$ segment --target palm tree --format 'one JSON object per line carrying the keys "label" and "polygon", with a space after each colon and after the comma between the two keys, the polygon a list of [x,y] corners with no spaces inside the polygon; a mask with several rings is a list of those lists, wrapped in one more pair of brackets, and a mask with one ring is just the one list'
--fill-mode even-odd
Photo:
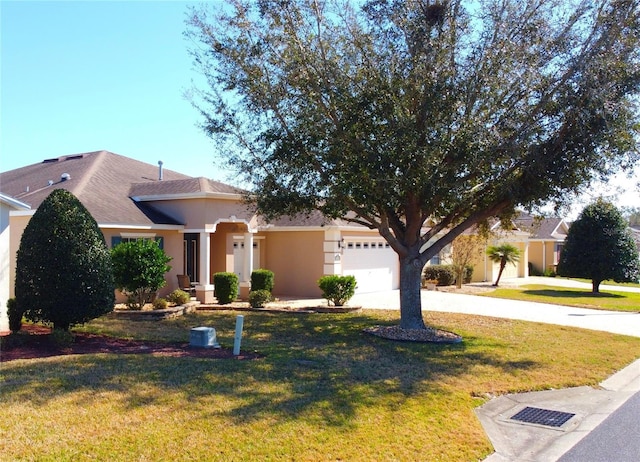
{"label": "palm tree", "polygon": [[498,246],[489,246],[486,251],[486,253],[491,261],[496,263],[500,263],[500,267],[498,276],[493,286],[497,287],[504,269],[508,263],[515,265],[519,260],[520,256],[520,252],[518,248],[508,243],[504,243]]}

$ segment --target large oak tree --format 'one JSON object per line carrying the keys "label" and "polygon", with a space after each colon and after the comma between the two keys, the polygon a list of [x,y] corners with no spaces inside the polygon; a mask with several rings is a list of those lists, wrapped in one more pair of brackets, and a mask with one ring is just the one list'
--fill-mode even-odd
{"label": "large oak tree", "polygon": [[268,218],[318,209],[328,217],[342,217],[379,231],[400,257],[401,328],[425,328],[421,312],[420,274],[427,261],[469,227],[494,217],[509,218],[517,207],[536,207],[549,200],[561,200],[612,169],[632,165],[637,159],[637,95],[639,84],[639,9],[637,0],[447,0],[374,0],[357,4],[332,0],[236,0],[230,3],[191,11],[186,34],[192,41],[193,61],[208,83],[192,92],[192,99],[203,117],[203,130],[219,143],[220,152],[253,186],[251,193],[259,212]]}

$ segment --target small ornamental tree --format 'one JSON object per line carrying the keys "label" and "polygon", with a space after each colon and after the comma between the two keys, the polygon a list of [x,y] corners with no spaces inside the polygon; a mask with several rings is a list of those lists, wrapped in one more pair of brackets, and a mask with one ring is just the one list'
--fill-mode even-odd
{"label": "small ornamental tree", "polygon": [[461,288],[465,278],[465,274],[473,261],[481,256],[483,247],[486,242],[486,237],[478,234],[467,234],[457,237],[452,244],[452,266],[456,276],[456,287]]}
{"label": "small ornamental tree", "polygon": [[633,238],[621,213],[613,204],[600,199],[586,207],[570,228],[559,261],[557,272],[560,276],[586,278],[592,280],[592,293],[598,293],[601,282],[610,279],[619,282],[637,282],[640,277],[640,265],[638,251]]}
{"label": "small ornamental tree", "polygon": [[63,189],[56,189],[40,205],[24,230],[17,256],[15,291],[17,308],[25,313],[25,317],[31,321],[52,323],[55,329],[68,330],[71,326],[83,323],[114,310],[114,283],[110,255],[103,236],[94,218],[73,194]]}
{"label": "small ornamental tree", "polygon": [[130,309],[142,309],[146,303],[150,303],[158,290],[166,285],[165,274],[172,269],[168,264],[171,260],[154,240],[140,239],[133,241],[120,243],[111,250],[116,287],[129,297],[127,303]]}
{"label": "small ornamental tree", "polygon": [[503,272],[507,264],[511,264],[515,265],[519,260],[520,256],[520,252],[518,248],[508,243],[505,243],[498,246],[489,246],[486,251],[489,258],[492,261],[500,264],[498,276],[493,286],[497,287]]}

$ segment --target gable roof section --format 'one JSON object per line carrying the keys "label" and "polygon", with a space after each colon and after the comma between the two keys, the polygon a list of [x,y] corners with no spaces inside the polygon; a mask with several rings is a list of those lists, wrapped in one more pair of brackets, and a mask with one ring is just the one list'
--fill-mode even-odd
{"label": "gable roof section", "polygon": [[[326,217],[318,210],[314,210],[308,213],[301,213],[294,216],[282,216],[267,222],[263,217],[260,221],[260,227],[265,230],[283,228],[283,229],[302,228],[315,229],[329,227],[335,227],[361,229],[369,229],[362,225],[351,222],[344,219],[331,219]],[[356,217],[352,212],[347,215]]]}
{"label": "gable roof section", "polygon": [[530,240],[564,240],[567,234],[568,227],[562,218],[557,217],[545,218],[537,218],[528,214],[522,213],[514,220],[514,223],[519,229],[524,230],[530,233]]}
{"label": "gable roof section", "polygon": [[[132,185],[138,183],[160,183],[158,167],[126,157],[106,151],[96,151],[51,159],[7,172],[0,173],[0,191],[30,206],[34,211],[46,197],[55,189],[61,188],[70,191],[81,201],[100,225],[116,224],[122,226],[181,225],[177,221],[154,208],[146,204],[137,203],[128,196]],[[192,177],[163,168],[163,181],[186,180]]]}
{"label": "gable roof section", "polygon": [[244,192],[241,189],[212,180],[201,177],[197,178],[191,178],[169,181],[165,180],[161,181],[132,184],[128,195],[137,201],[162,200],[188,198],[202,198],[206,197],[239,200]]}

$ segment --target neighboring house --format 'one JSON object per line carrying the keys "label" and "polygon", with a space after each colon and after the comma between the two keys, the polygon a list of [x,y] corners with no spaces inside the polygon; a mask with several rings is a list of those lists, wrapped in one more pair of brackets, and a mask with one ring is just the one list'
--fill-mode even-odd
{"label": "neighboring house", "polygon": [[514,222],[519,229],[530,232],[528,240],[528,260],[535,271],[541,274],[547,271],[555,271],[559,262],[560,256],[570,225],[562,219],[557,217],[546,218],[534,217],[530,215],[522,213]]}
{"label": "neighboring house", "polygon": [[14,278],[11,277],[11,255],[10,246],[11,242],[10,211],[22,211],[30,209],[29,205],[7,195],[0,193],[0,332],[8,331],[7,300],[11,297]]}
{"label": "neighboring house", "polygon": [[[546,269],[554,270],[559,260],[559,256],[568,231],[568,225],[563,219],[555,217],[549,218],[535,217],[522,212],[513,221],[510,229],[504,230],[500,221],[493,223],[490,229],[494,237],[487,245],[497,245],[508,242],[520,250],[520,258],[516,265],[507,265],[504,270],[501,279],[518,278],[528,277],[531,265],[534,271],[541,273]],[[472,277],[472,282],[495,281],[499,271],[499,263],[492,262],[485,253],[486,247],[480,257],[473,262],[474,270]],[[472,229],[466,233],[476,232]]]}
{"label": "neighboring house", "polygon": [[323,274],[356,275],[359,293],[399,288],[399,264],[396,254],[376,231],[341,220],[327,220],[319,213],[295,217],[287,217],[268,223],[253,213],[243,201],[242,191],[229,185],[203,178],[194,178],[163,168],[161,161],[155,166],[106,151],[99,151],[55,158],[0,174],[0,191],[15,198],[30,209],[10,212],[11,227],[9,273],[11,282],[15,279],[15,260],[21,234],[40,203],[56,188],[68,189],[80,200],[97,221],[109,247],[126,240],[143,238],[157,240],[172,260],[166,286],[159,294],[164,295],[177,288],[177,274],[188,274],[196,284],[196,297],[205,303],[213,300],[213,274],[222,271],[234,272],[239,275],[242,295],[248,293],[251,270],[258,268],[271,269],[275,275],[274,293],[278,295],[319,297],[321,293],[316,282]]}

